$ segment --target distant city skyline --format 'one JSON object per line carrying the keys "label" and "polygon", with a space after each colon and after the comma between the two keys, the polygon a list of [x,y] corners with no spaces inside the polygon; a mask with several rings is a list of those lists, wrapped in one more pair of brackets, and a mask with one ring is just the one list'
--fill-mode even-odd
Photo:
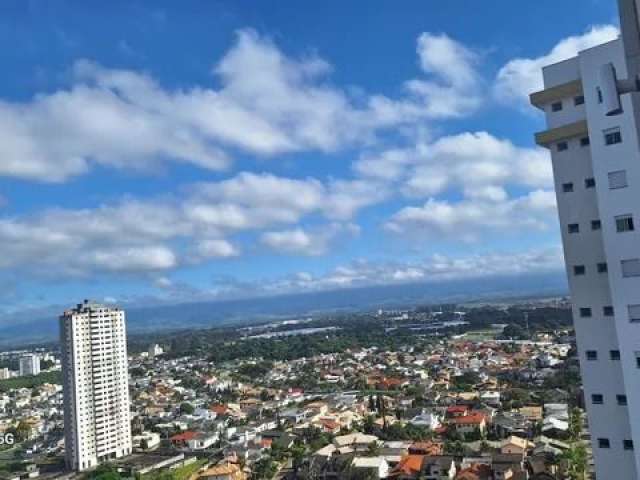
{"label": "distant city skyline", "polygon": [[531,132],[544,129],[544,118],[528,106],[528,93],[542,89],[541,67],[575,55],[580,50],[616,38],[618,32],[615,1],[544,0],[527,6],[504,0],[483,6],[483,21],[469,15],[466,1],[448,2],[444,5],[411,0],[400,9],[392,2],[345,3],[332,1],[303,8],[292,2],[188,2],[178,8],[167,1],[126,3],[119,9],[72,1],[57,5],[11,1],[0,6],[0,36],[12,48],[0,53],[5,73],[0,81],[0,327],[13,312],[68,304],[80,297],[121,304],[196,301],[365,286],[554,273],[562,275],[562,256],[549,152],[534,145]]}

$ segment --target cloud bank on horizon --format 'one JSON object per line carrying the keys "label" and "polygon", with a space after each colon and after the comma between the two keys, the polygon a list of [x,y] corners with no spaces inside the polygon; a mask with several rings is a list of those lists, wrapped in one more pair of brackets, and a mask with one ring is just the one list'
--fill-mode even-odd
{"label": "cloud bank on horizon", "polygon": [[[546,151],[485,128],[476,128],[473,119],[488,113],[521,118],[525,129],[530,129],[532,112],[525,110],[527,94],[541,88],[541,67],[618,36],[616,26],[602,24],[561,40],[539,57],[513,58],[493,70],[485,68],[492,54],[487,45],[466,45],[444,32],[422,32],[406,50],[414,59],[415,73],[384,93],[334,80],[339,74],[330,59],[317,54],[291,55],[266,33],[247,27],[236,32],[232,45],[211,67],[211,83],[171,88],[143,68],[112,68],[96,59],[76,58],[63,85],[22,98],[0,98],[0,181],[12,187],[0,192],[0,295],[5,311],[74,299],[80,285],[95,284],[111,297],[122,298],[121,282],[128,290],[128,297],[155,295],[158,299],[184,301],[362,286],[561,271],[551,167]],[[43,189],[54,194],[98,181],[103,176],[110,185],[106,199],[76,196],[61,204],[53,200],[18,209],[13,192]],[[24,293],[33,289],[51,292],[40,296]],[[137,190],[136,183],[162,186]]]}

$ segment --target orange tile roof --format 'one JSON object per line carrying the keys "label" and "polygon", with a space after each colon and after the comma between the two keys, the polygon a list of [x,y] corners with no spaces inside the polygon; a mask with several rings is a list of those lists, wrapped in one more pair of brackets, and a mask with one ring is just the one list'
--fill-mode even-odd
{"label": "orange tile roof", "polygon": [[447,408],[447,413],[453,414],[456,413],[465,413],[470,410],[470,406],[460,405],[454,405]]}
{"label": "orange tile roof", "polygon": [[469,425],[473,424],[478,425],[482,423],[482,422],[486,422],[486,418],[484,414],[479,412],[472,412],[467,415],[453,418],[450,421],[458,425]]}
{"label": "orange tile roof", "polygon": [[189,440],[191,440],[197,436],[197,433],[192,431],[187,431],[182,433],[174,435],[169,439],[173,442],[181,442],[179,441],[185,442]]}
{"label": "orange tile roof", "polygon": [[443,444],[435,442],[416,442],[409,446],[409,452],[412,454],[421,454],[425,455],[438,456],[443,454]]}
{"label": "orange tile roof", "polygon": [[424,455],[417,455],[408,455],[402,458],[399,464],[394,468],[390,474],[390,476],[396,476],[401,474],[410,475],[418,474],[421,470],[423,461],[426,456]]}
{"label": "orange tile roof", "polygon": [[225,405],[212,405],[210,408],[210,410],[219,415],[224,415],[228,410],[227,406]]}
{"label": "orange tile roof", "polygon": [[455,478],[457,480],[491,480],[492,471],[488,465],[479,464],[474,464],[468,468],[460,471]]}
{"label": "orange tile roof", "polygon": [[328,419],[323,419],[319,421],[324,427],[330,430],[334,430],[338,428],[340,428],[340,424],[338,422]]}

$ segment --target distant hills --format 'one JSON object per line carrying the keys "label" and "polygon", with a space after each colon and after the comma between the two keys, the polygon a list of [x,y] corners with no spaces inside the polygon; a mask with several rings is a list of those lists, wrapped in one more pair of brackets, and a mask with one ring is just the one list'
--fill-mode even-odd
{"label": "distant hills", "polygon": [[[243,324],[299,316],[315,315],[333,312],[345,312],[368,309],[410,307],[421,304],[438,303],[464,303],[472,301],[485,301],[540,296],[567,295],[567,287],[564,274],[545,274],[522,277],[502,277],[478,280],[469,280],[440,283],[426,283],[367,287],[244,299],[168,305],[132,306],[122,305],[127,311],[128,333],[141,333],[153,331],[200,328],[222,325]],[[55,310],[48,314],[39,314],[30,319],[16,318],[7,325],[0,325],[0,347],[7,349],[30,343],[43,343],[57,340],[58,326]]]}

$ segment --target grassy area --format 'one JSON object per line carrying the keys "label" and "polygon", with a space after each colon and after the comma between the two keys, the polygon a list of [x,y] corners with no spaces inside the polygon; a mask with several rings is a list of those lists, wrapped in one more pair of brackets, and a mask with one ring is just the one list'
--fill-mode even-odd
{"label": "grassy area", "polygon": [[168,474],[170,475],[172,480],[187,480],[201,468],[209,462],[205,459],[199,460],[191,464],[169,471],[163,470],[156,472],[152,472],[142,476],[142,480],[156,480],[160,478],[164,479],[168,478]]}
{"label": "grassy area", "polygon": [[498,332],[495,330],[490,329],[488,330],[476,330],[467,332],[459,341],[481,341],[494,340],[500,332]]}
{"label": "grassy area", "polygon": [[62,384],[62,371],[55,371],[53,372],[43,372],[38,375],[14,378],[4,380],[0,380],[0,392],[7,391],[12,389],[27,388],[32,388],[40,386],[47,383],[54,384]]}

